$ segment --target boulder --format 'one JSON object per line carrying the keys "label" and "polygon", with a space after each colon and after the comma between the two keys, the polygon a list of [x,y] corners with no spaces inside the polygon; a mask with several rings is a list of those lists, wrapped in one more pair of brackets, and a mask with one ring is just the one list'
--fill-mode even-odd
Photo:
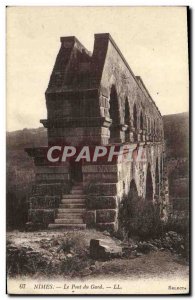
{"label": "boulder", "polygon": [[122,255],[122,247],[118,246],[114,241],[107,239],[91,239],[90,244],[90,257],[96,260],[108,260],[114,258],[123,256]]}

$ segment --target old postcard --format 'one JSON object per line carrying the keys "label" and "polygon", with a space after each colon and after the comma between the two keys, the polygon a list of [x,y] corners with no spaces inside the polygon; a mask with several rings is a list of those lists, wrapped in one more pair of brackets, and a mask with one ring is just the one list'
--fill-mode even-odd
{"label": "old postcard", "polygon": [[7,10],[7,197],[7,294],[111,295],[190,294],[189,273],[190,266],[189,201],[189,89],[188,18],[188,7],[180,7],[25,7],[9,6]]}

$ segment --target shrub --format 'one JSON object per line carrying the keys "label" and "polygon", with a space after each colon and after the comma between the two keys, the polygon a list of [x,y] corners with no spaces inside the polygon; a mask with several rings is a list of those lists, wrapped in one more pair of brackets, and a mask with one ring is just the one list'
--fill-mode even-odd
{"label": "shrub", "polygon": [[124,238],[135,236],[146,239],[151,237],[160,235],[163,230],[163,225],[160,219],[160,208],[158,204],[153,204],[152,202],[148,202],[144,199],[140,197],[136,199],[132,200],[129,195],[124,197],[119,206],[119,234]]}

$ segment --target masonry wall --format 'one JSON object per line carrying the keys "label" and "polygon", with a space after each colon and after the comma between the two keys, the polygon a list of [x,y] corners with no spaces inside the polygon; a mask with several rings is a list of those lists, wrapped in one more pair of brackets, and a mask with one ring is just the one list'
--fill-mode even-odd
{"label": "masonry wall", "polygon": [[[165,195],[166,183],[164,182],[163,175],[164,170],[161,164],[162,160],[162,145],[157,144],[146,150],[146,162],[129,162],[106,164],[88,164],[83,167],[83,183],[85,187],[87,195],[87,205],[88,211],[86,214],[86,222],[89,227],[95,226],[103,230],[107,230],[116,231],[118,226],[118,211],[119,205],[123,198],[123,196],[128,194],[130,190],[130,183],[134,180],[137,186],[138,196],[148,201],[146,198],[147,180],[148,165],[151,165],[152,189],[152,196],[149,200],[155,205],[160,203],[160,210],[164,219],[167,219],[168,195]],[[159,181],[156,183],[156,160],[158,164],[157,168],[159,172]]]}
{"label": "masonry wall", "polygon": [[[102,230],[117,230],[118,224],[118,207],[124,195],[128,194],[132,180],[136,183],[138,196],[146,199],[148,184],[148,173],[151,181],[151,200],[154,204],[160,201],[162,215],[166,218],[166,208],[168,204],[168,192],[165,188],[164,165],[164,136],[162,118],[160,113],[140,77],[134,75],[117,46],[109,34],[96,34],[95,38],[93,55],[89,53],[81,43],[74,37],[61,38],[61,47],[54,66],[46,93],[47,119],[40,122],[48,129],[48,145],[62,145],[66,144],[74,146],[89,145],[96,145],[129,144],[133,145],[136,151],[141,148],[145,151],[146,162],[122,162],[117,161],[110,163],[103,161],[97,164],[82,163],[83,185],[87,196],[86,203],[87,211],[85,216],[86,226],[98,228]],[[29,215],[32,222],[39,216],[40,223],[45,222],[44,215],[50,213],[50,221],[55,218],[55,213],[63,192],[69,193],[71,188],[70,167],[69,163],[53,167],[49,166],[42,156],[40,149],[32,149],[28,152],[34,159],[37,166],[35,187],[36,193],[32,194]],[[58,186],[56,193],[53,185]]]}
{"label": "masonry wall", "polygon": [[[100,102],[101,116],[110,117],[109,111],[110,103],[110,95],[112,86],[115,87],[118,99],[119,107],[120,124],[125,125],[125,102],[127,99],[129,106],[130,118],[129,118],[131,130],[136,133],[138,140],[140,140],[142,133],[146,138],[146,140],[155,141],[163,141],[163,125],[162,118],[155,104],[151,98],[142,81],[141,78],[134,75],[124,59],[118,48],[112,40],[110,40],[107,46],[107,37],[102,35],[97,37],[103,49],[107,47],[107,53],[102,75],[100,91]],[[137,128],[134,128],[134,121],[133,110],[135,104],[137,112]],[[141,129],[140,122],[140,116],[142,112],[143,118],[143,129]],[[124,143],[125,139],[124,132],[122,132],[120,141]],[[103,103],[109,103],[107,106]]]}

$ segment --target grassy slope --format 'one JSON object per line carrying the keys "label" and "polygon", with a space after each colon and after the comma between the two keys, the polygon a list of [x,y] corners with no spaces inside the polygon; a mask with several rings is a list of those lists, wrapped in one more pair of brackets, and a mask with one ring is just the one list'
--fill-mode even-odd
{"label": "grassy slope", "polygon": [[189,142],[189,114],[187,113],[179,113],[181,114],[177,114],[167,115],[163,116],[164,125],[164,129],[166,144],[167,156],[177,158],[182,157],[186,157],[188,156]]}

